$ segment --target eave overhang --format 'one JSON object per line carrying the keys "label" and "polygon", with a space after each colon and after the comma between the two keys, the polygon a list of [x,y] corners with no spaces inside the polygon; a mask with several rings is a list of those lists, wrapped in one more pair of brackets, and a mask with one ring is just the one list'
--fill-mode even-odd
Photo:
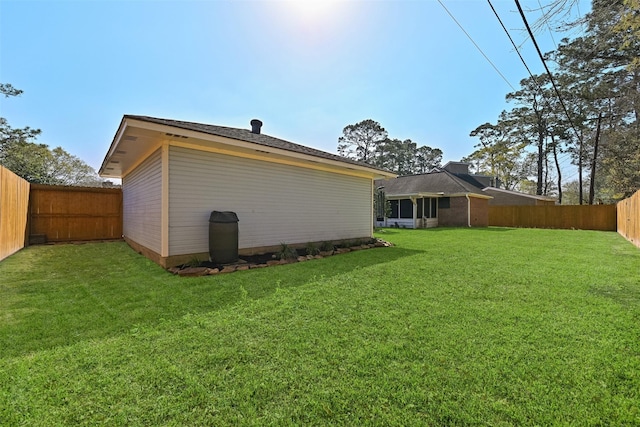
{"label": "eave overhang", "polygon": [[385,194],[386,199],[391,200],[409,199],[424,198],[430,197],[431,198],[454,197],[470,197],[482,199],[493,199],[493,196],[483,195],[469,192],[467,193],[462,192],[458,193],[431,192],[430,192],[420,192],[416,193],[396,194]]}
{"label": "eave overhang", "polygon": [[329,159],[221,136],[154,123],[125,116],[122,120],[108,151],[99,170],[99,176],[106,178],[123,178],[155,151],[164,145],[180,147],[282,164],[294,165],[300,167],[374,179],[397,177],[393,173],[372,167]]}

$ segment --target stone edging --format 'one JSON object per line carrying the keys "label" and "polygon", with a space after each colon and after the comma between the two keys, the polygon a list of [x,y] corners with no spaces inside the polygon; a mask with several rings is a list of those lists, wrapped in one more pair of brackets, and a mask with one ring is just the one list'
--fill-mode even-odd
{"label": "stone edging", "polygon": [[377,238],[375,243],[356,246],[345,248],[338,248],[332,251],[323,251],[316,255],[299,256],[295,259],[286,259],[280,260],[274,259],[262,264],[253,264],[240,260],[240,262],[223,266],[223,268],[195,267],[190,267],[184,268],[174,267],[167,269],[168,272],[183,277],[194,277],[232,273],[238,271],[244,271],[252,269],[269,267],[277,265],[281,265],[308,261],[316,259],[320,259],[335,255],[356,251],[381,247],[389,247],[394,245],[391,243]]}

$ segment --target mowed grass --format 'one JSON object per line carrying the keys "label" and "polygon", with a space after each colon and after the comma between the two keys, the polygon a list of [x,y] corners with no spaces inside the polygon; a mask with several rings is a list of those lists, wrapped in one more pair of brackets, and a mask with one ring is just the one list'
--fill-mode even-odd
{"label": "mowed grass", "polygon": [[354,252],[321,260],[202,278],[174,277],[120,243],[30,247],[0,262],[0,425],[54,426],[59,425],[321,425],[504,425],[640,425],[640,251],[615,233],[580,231],[489,228],[481,229],[387,230],[377,234],[397,246]]}

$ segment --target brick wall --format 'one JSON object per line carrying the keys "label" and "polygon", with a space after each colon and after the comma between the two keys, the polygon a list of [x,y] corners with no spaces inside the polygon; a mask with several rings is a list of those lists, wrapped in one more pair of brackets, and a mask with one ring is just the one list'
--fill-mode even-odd
{"label": "brick wall", "polygon": [[[438,225],[448,227],[466,227],[469,225],[468,208],[468,202],[465,196],[459,197],[450,197],[450,208],[439,208],[438,215]],[[470,197],[471,207],[471,217],[470,219],[472,227],[488,227],[488,200],[472,197]]]}
{"label": "brick wall", "polygon": [[440,208],[438,212],[438,222],[439,226],[467,226],[467,201],[465,197],[450,197],[450,208]]}

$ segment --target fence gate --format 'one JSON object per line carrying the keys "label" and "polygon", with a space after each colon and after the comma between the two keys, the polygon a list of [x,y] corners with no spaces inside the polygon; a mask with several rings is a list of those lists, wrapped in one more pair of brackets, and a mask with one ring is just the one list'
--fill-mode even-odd
{"label": "fence gate", "polygon": [[118,239],[122,237],[123,230],[122,223],[122,192],[120,188],[100,188],[53,186],[32,184],[30,202],[30,243],[81,241]]}

